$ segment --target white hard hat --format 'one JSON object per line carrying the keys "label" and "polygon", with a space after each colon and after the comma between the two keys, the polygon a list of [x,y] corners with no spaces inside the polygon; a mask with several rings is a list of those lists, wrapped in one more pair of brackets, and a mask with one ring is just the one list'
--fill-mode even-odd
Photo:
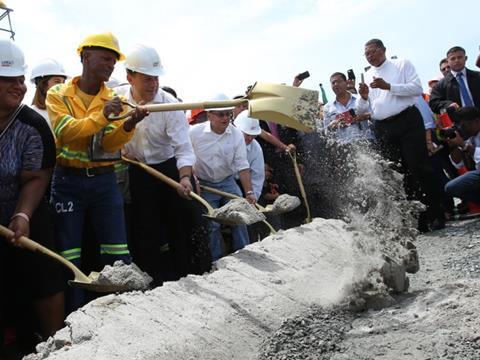
{"label": "white hard hat", "polygon": [[22,50],[14,43],[10,40],[4,39],[0,39],[0,76],[9,77],[13,77],[25,75],[27,67],[25,63],[24,55]]}
{"label": "white hard hat", "polygon": [[[233,100],[226,95],[222,93],[217,93],[209,98],[210,101],[226,101]],[[234,106],[229,106],[231,107],[225,107],[213,108],[205,109],[208,111],[212,111],[229,110],[233,110],[234,108]]]}
{"label": "white hard hat", "polygon": [[60,63],[53,59],[49,58],[43,60],[34,67],[33,68],[31,73],[30,80],[34,83],[36,78],[47,76],[62,76],[66,78],[67,76],[63,67]]}
{"label": "white hard hat", "polygon": [[164,74],[164,70],[159,56],[157,52],[154,48],[144,45],[138,44],[128,53],[127,53],[124,65],[126,69],[151,76],[159,76]]}
{"label": "white hard hat", "polygon": [[248,110],[244,110],[236,117],[234,121],[234,125],[243,132],[249,135],[255,136],[260,134],[261,132],[260,124],[258,119],[252,118],[248,116]]}

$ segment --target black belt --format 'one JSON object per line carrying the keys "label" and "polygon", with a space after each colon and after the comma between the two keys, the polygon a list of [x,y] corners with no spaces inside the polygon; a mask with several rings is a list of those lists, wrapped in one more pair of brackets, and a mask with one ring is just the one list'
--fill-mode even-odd
{"label": "black belt", "polygon": [[379,121],[381,123],[390,122],[406,114],[415,108],[415,105],[412,105],[403,110],[399,113],[395,114],[396,115],[391,116]]}
{"label": "black belt", "polygon": [[105,166],[86,168],[67,167],[61,166],[56,167],[61,171],[66,174],[78,176],[92,177],[97,175],[113,173],[115,171],[115,167],[112,165],[108,165],[110,166]]}

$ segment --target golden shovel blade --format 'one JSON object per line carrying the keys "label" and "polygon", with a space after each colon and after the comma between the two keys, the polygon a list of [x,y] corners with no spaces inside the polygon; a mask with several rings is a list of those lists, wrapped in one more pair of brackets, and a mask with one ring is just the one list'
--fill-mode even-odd
{"label": "golden shovel blade", "polygon": [[319,95],[318,91],[289,86],[270,83],[255,83],[246,95],[249,106],[249,116],[255,118],[269,121],[299,130],[307,132],[315,131],[316,121],[319,117],[319,105],[318,101]]}
{"label": "golden shovel blade", "polygon": [[122,292],[131,290],[133,290],[126,285],[112,284],[106,284],[96,283],[97,278],[98,280],[99,272],[91,272],[88,276],[89,281],[75,280],[68,280],[68,284],[73,287],[78,287],[90,291],[94,292],[105,293]]}

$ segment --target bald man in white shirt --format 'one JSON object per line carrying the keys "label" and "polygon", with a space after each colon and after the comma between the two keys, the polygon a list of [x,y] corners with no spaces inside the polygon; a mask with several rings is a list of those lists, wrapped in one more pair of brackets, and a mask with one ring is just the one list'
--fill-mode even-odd
{"label": "bald man in white shirt", "polygon": [[440,207],[440,196],[441,188],[439,181],[435,179],[433,170],[429,164],[425,134],[425,129],[421,114],[415,105],[417,96],[421,96],[423,90],[420,80],[413,65],[407,60],[388,60],[385,55],[386,49],[382,41],[378,39],[372,39],[365,44],[365,57],[372,67],[365,73],[365,83],[360,84],[360,88],[370,86],[369,97],[371,111],[371,116],[375,126],[375,134],[379,142],[382,154],[387,158],[395,163],[401,162],[406,178],[406,192],[412,198],[416,198],[424,203],[427,207],[427,211],[420,216],[418,229],[423,232],[444,227],[445,223],[444,214]]}
{"label": "bald man in white shirt", "polygon": [[[252,187],[250,175],[250,167],[247,157],[246,145],[242,132],[231,124],[233,107],[229,109],[218,109],[207,111],[208,121],[192,126],[190,130],[190,137],[196,157],[194,171],[201,184],[243,197],[241,190],[234,180],[237,172],[247,200],[253,204],[257,201]],[[222,237],[220,230],[220,224],[211,222],[210,247],[213,262],[224,255],[221,247]],[[249,244],[249,239],[246,225],[232,226],[233,250],[238,250]],[[229,199],[211,193],[205,192],[201,195],[208,201],[213,208],[217,208],[227,203]]]}

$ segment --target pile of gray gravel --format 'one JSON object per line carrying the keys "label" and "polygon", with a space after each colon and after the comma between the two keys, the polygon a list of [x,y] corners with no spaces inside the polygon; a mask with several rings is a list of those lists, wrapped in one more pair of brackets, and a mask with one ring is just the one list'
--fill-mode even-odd
{"label": "pile of gray gravel", "polygon": [[267,340],[262,345],[258,360],[317,360],[330,359],[333,353],[342,352],[342,341],[346,333],[351,327],[351,322],[354,318],[354,314],[345,309],[337,308],[339,309],[326,310],[319,307],[313,307],[306,313],[291,319],[286,320],[278,330]]}

